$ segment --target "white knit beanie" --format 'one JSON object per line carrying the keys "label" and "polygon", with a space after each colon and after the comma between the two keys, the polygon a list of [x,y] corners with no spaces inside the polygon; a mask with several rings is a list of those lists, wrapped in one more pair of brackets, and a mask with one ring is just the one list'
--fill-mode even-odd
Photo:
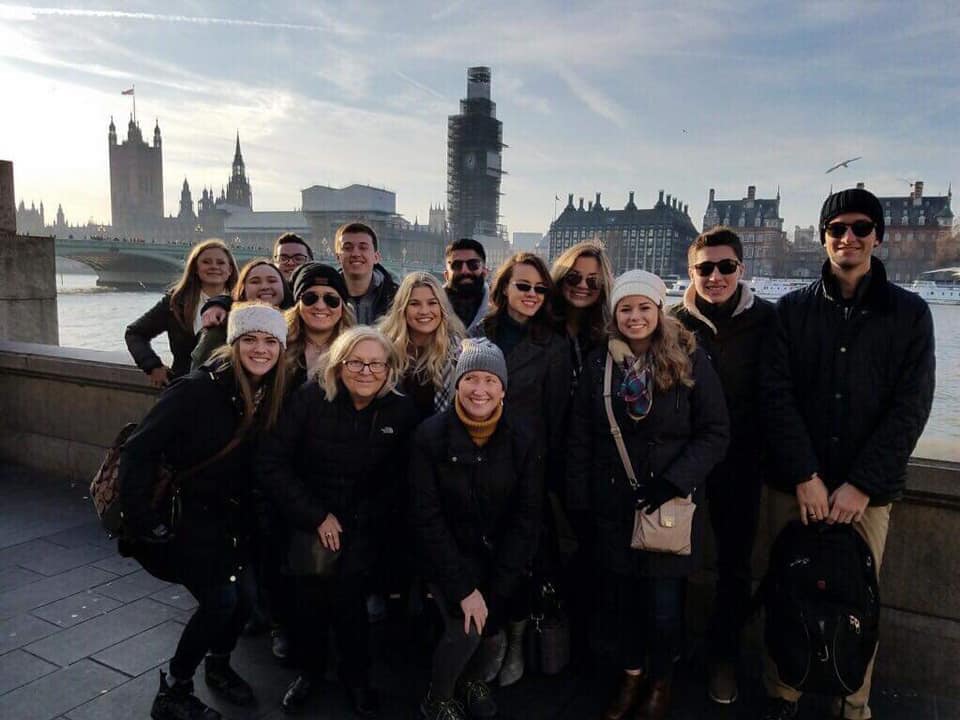
{"label": "white knit beanie", "polygon": [[273,336],[279,341],[282,347],[286,349],[287,327],[283,314],[273,306],[265,303],[238,303],[233,305],[229,315],[227,333],[227,344],[232,344],[243,335],[254,332],[263,332]]}
{"label": "white knit beanie", "polygon": [[638,269],[626,272],[615,279],[610,299],[610,306],[611,312],[615,311],[618,302],[626,297],[634,295],[641,295],[649,298],[660,307],[663,307],[667,289],[665,283],[656,275],[647,271]]}

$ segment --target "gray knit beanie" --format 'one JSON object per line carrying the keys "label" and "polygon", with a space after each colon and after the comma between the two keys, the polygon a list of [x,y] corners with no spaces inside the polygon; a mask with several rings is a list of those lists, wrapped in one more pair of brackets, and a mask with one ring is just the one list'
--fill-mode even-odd
{"label": "gray knit beanie", "polygon": [[473,371],[482,371],[491,373],[499,378],[505,391],[507,387],[507,371],[506,362],[500,348],[486,338],[476,338],[464,340],[461,347],[461,353],[457,361],[454,382],[454,388],[458,385],[461,378],[466,374]]}

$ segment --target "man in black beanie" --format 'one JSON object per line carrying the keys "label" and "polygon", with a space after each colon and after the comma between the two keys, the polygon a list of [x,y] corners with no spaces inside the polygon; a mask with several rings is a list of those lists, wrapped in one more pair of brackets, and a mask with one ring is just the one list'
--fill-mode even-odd
{"label": "man in black beanie", "polygon": [[[777,470],[768,500],[773,535],[798,515],[802,522],[852,523],[868,544],[879,573],[893,503],[903,495],[907,463],[927,420],[933,399],[935,370],[933,322],[926,301],[888,281],[882,262],[871,254],[884,238],[884,211],[879,199],[861,187],[830,194],[822,207],[819,230],[828,257],[818,281],[782,297],[776,305],[781,325],[771,345],[762,380],[766,406],[767,443]],[[764,680],[769,700],[763,720],[788,720],[796,716],[800,692],[782,682],[770,657],[765,658]],[[869,697],[873,664],[871,660],[862,687],[847,697],[834,699],[834,716],[855,720],[870,718]]]}

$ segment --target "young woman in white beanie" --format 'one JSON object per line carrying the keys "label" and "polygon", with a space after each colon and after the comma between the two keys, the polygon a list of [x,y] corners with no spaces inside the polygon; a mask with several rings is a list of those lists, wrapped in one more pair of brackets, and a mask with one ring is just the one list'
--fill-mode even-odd
{"label": "young woman in white beanie", "polygon": [[502,400],[508,387],[507,364],[499,348],[486,340],[465,341],[454,374],[454,407],[425,421],[415,433],[410,468],[412,507],[410,518],[421,567],[445,626],[434,654],[430,690],[420,707],[422,720],[478,720],[496,717],[497,707],[483,678],[489,666],[504,651],[504,627],[511,598],[517,590],[536,548],[542,498],[542,469],[533,438],[522,423],[515,420]]}
{"label": "young woman in white beanie", "polygon": [[[233,704],[248,705],[255,701],[250,686],[229,666],[230,655],[249,615],[249,541],[255,527],[251,473],[256,435],[276,423],[283,397],[285,367],[280,360],[286,340],[286,325],[281,311],[262,303],[235,304],[228,322],[227,344],[217,351],[208,364],[171,384],[125,444],[121,455],[119,475],[127,538],[121,541],[121,552],[139,559],[147,570],[184,585],[198,601],[198,607],[183,631],[167,673],[161,672],[161,683],[151,711],[153,720],[171,720],[187,717],[220,717],[193,695],[193,673],[204,660],[206,684],[217,694]],[[179,488],[180,511],[175,523],[168,511],[170,500],[156,502],[158,470],[163,462],[172,468]]]}
{"label": "young woman in white beanie", "polygon": [[[620,687],[603,718],[610,720],[636,716],[651,720],[661,720],[669,712],[673,667],[683,648],[686,580],[699,564],[702,548],[702,510],[695,510],[686,554],[631,549],[636,510],[659,519],[658,509],[673,498],[692,495],[695,503],[702,503],[705,478],[712,467],[724,457],[730,429],[722,388],[706,355],[697,347],[693,335],[664,312],[665,285],[657,275],[638,269],[617,277],[610,297],[612,319],[608,343],[589,356],[576,393],[567,442],[567,500],[571,511],[581,513],[594,521],[605,618],[613,621],[623,675]],[[623,460],[615,435],[622,436]]]}

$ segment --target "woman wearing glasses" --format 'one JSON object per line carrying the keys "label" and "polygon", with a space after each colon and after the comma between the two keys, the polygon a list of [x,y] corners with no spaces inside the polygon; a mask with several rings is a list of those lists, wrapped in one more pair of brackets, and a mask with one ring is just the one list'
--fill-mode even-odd
{"label": "woman wearing glasses", "polygon": [[[505,402],[511,417],[532,431],[539,458],[544,464],[547,490],[558,489],[562,486],[563,448],[571,375],[568,344],[556,330],[551,306],[556,287],[542,259],[531,253],[518,253],[506,261],[497,271],[490,295],[492,308],[479,328],[485,336],[499,347],[506,359],[510,383]],[[521,601],[521,591],[515,598],[516,603],[508,630],[508,650],[498,679],[503,686],[518,681],[523,672],[522,638],[525,628],[526,607]]]}
{"label": "woman wearing glasses", "polygon": [[728,423],[722,389],[705,353],[697,347],[693,335],[664,312],[665,284],[656,274],[634,269],[617,278],[611,292],[612,325],[609,342],[588,357],[575,397],[568,437],[567,500],[572,510],[590,514],[596,526],[596,559],[602,578],[603,617],[612,622],[623,670],[620,688],[603,717],[609,720],[637,717],[662,720],[669,711],[674,661],[682,652],[685,623],[684,614],[687,576],[697,568],[702,551],[702,511],[694,511],[688,555],[630,549],[636,509],[651,515],[671,498],[692,495],[696,504],[702,504],[706,474],[722,459],[728,442]]}
{"label": "woman wearing glasses", "polygon": [[293,274],[293,292],[294,306],[286,312],[288,327],[288,347],[286,358],[292,388],[300,387],[308,378],[313,378],[319,366],[320,357],[343,331],[355,326],[353,311],[346,302],[347,289],[342,276],[334,267],[317,262],[310,262],[297,268]]}
{"label": "woman wearing glasses", "polygon": [[380,321],[379,328],[394,345],[400,358],[401,385],[403,392],[413,398],[423,419],[447,409],[452,401],[454,368],[465,331],[462,324],[453,311],[449,301],[438,280],[427,272],[416,272],[406,276],[400,286],[388,314]]}
{"label": "woman wearing glasses", "polygon": [[[409,437],[418,420],[413,401],[395,391],[399,377],[399,359],[393,345],[377,330],[362,325],[342,332],[321,359],[316,376],[290,395],[275,431],[264,440],[258,464],[258,475],[264,492],[272,499],[294,534],[287,560],[294,577],[293,607],[290,628],[291,654],[301,673],[286,691],[281,704],[286,713],[300,711],[316,686],[323,681],[328,631],[332,628],[339,657],[338,671],[355,712],[362,717],[376,717],[379,706],[370,686],[366,602],[371,573],[383,548],[383,529],[390,514],[396,512],[398,487],[403,479]],[[297,548],[305,548],[306,560],[294,554]]]}

